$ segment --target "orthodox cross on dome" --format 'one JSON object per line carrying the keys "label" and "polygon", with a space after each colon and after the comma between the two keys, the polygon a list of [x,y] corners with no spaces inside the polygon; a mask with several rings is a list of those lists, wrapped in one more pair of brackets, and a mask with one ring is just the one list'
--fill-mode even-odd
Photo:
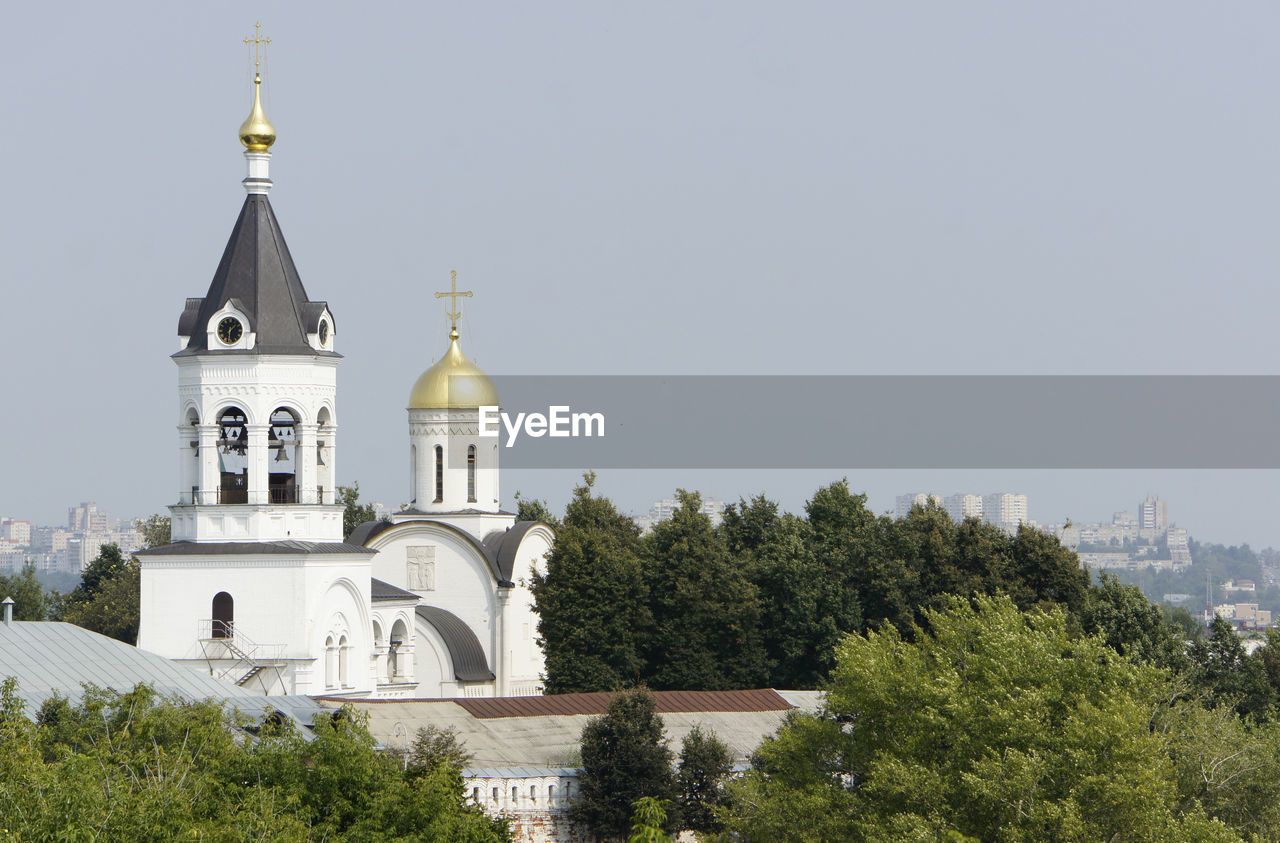
{"label": "orthodox cross on dome", "polygon": [[261,31],[261,23],[255,23],[255,37],[251,39],[247,37],[243,40],[246,45],[253,43],[254,47],[254,51],[255,71],[259,71],[264,45],[271,43],[271,38],[262,38]]}
{"label": "orthodox cross on dome", "polygon": [[445,313],[451,320],[451,338],[457,339],[456,323],[461,314],[458,308],[458,298],[463,297],[473,297],[473,291],[458,291],[456,283],[457,270],[455,270],[451,272],[451,291],[434,293],[435,298],[451,298],[451,310]]}

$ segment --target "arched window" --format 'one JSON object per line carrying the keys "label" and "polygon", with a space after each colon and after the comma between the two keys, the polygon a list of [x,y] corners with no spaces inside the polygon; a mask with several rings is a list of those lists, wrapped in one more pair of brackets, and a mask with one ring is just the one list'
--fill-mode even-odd
{"label": "arched window", "polygon": [[408,635],[406,626],[403,620],[397,620],[393,625],[389,638],[387,666],[388,680],[393,682],[398,681],[404,681],[404,673],[407,666],[399,651],[403,646]]}
{"label": "arched window", "polygon": [[468,447],[467,462],[467,486],[468,502],[476,503],[476,474],[477,450],[475,444]]}
{"label": "arched window", "polygon": [[548,785],[547,798],[549,805],[553,804],[555,799],[556,793],[556,785]]}
{"label": "arched window", "polygon": [[233,639],[234,604],[231,595],[224,591],[215,595],[212,601],[211,617],[212,639]]}
{"label": "arched window", "polygon": [[350,685],[349,680],[348,663],[349,659],[348,655],[350,647],[347,636],[343,635],[340,640],[338,646],[338,680],[340,685],[344,687]]}
{"label": "arched window", "polygon": [[518,788],[513,786],[511,789],[511,804],[514,808],[518,803]]}
{"label": "arched window", "polygon": [[444,464],[443,447],[438,444],[435,448],[435,483],[436,491],[435,502],[439,503],[443,502],[444,479]]}
{"label": "arched window", "polygon": [[325,645],[325,668],[324,683],[326,688],[334,688],[336,676],[336,649],[334,639],[331,635],[327,637]]}
{"label": "arched window", "polygon": [[536,805],[537,801],[537,785],[531,785],[529,791],[529,797],[532,804]]}

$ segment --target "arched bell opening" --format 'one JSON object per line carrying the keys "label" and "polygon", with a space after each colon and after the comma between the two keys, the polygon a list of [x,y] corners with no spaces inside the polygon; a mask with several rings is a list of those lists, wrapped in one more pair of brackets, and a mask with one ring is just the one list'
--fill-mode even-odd
{"label": "arched bell opening", "polygon": [[235,406],[227,408],[220,413],[218,419],[219,430],[218,439],[219,471],[220,478],[218,499],[221,504],[242,504],[248,502],[248,446],[247,417],[243,410]]}
{"label": "arched bell opening", "polygon": [[298,466],[298,418],[291,410],[281,407],[271,413],[267,437],[269,502],[273,504],[297,503],[299,499],[297,482]]}

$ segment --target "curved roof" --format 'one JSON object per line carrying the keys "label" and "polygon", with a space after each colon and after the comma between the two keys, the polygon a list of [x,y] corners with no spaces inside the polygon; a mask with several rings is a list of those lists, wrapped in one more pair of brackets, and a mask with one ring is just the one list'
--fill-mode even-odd
{"label": "curved roof", "polygon": [[471,628],[457,616],[441,608],[421,605],[416,608],[416,615],[436,629],[448,649],[456,679],[469,682],[494,680],[495,675],[489,667],[483,649]]}
{"label": "curved roof", "polygon": [[367,522],[358,526],[348,539],[349,543],[367,546],[373,539],[388,531],[399,528],[430,524],[458,535],[474,548],[485,560],[499,587],[513,587],[512,576],[517,549],[525,534],[538,522],[530,521],[518,522],[507,530],[491,532],[482,542],[470,533],[447,522],[426,518],[396,523],[388,521]]}
{"label": "curved roof", "polygon": [[520,521],[505,531],[492,533],[484,539],[485,550],[492,554],[500,576],[504,580],[510,582],[513,578],[516,555],[519,547],[528,531],[542,522],[535,521]]}

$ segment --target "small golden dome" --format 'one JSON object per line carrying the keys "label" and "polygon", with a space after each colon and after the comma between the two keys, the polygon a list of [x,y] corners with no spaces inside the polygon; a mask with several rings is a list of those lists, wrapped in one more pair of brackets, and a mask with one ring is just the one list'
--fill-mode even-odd
{"label": "small golden dome", "polygon": [[267,119],[261,104],[260,90],[261,86],[261,74],[255,74],[254,102],[251,113],[241,126],[239,132],[239,136],[241,141],[249,151],[258,152],[266,152],[276,139],[276,132],[273,126]]}
{"label": "small golden dome", "polygon": [[418,378],[411,391],[409,409],[473,408],[481,406],[498,406],[499,402],[496,388],[488,376],[464,356],[459,347],[457,330],[452,330],[450,334],[451,344],[445,355]]}

